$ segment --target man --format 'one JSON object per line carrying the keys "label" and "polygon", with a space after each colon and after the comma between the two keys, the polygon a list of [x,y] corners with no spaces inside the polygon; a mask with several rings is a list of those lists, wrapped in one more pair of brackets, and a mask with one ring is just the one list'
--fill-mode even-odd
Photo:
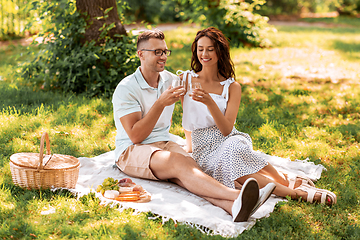
{"label": "man", "polygon": [[247,221],[249,217],[270,195],[268,190],[265,200],[259,201],[259,188],[256,180],[252,178],[248,179],[244,184],[241,191],[229,188],[223,185],[203,172],[192,158],[177,144],[171,141],[169,132],[174,105],[179,99],[181,92],[185,91],[181,86],[173,88],[171,86],[172,80],[177,77],[164,69],[167,58],[171,52],[167,47],[164,35],[160,30],[148,30],[138,36],[137,47],[137,52],[141,65],[135,72],[122,80],[118,85],[113,95],[114,120],[117,130],[115,155],[119,169],[130,176],[155,180],[168,180],[181,186],[193,193],[206,199],[213,204],[222,208],[232,215],[234,222]]}

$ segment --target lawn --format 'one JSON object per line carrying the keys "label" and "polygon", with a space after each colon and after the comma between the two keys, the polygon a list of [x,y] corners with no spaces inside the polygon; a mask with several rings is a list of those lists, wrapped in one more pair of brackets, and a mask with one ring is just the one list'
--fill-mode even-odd
{"label": "lawn", "polygon": [[[262,219],[250,230],[242,233],[237,239],[360,239],[359,217],[360,171],[360,63],[360,28],[337,26],[324,28],[276,26],[278,31],[268,36],[275,46],[267,49],[233,48],[231,54],[236,66],[237,81],[242,84],[242,101],[237,119],[236,128],[251,135],[254,143],[254,149],[270,154],[294,160],[307,158],[316,164],[323,164],[327,169],[315,186],[336,192],[339,202],[333,207],[290,201],[278,204],[270,217]],[[31,60],[32,56],[25,53],[36,51],[36,47],[10,46],[0,49],[0,213],[0,239],[70,239],[224,239],[219,236],[210,236],[188,226],[170,221],[163,224],[161,219],[149,220],[152,213],[133,214],[131,210],[122,211],[99,205],[99,201],[91,194],[78,199],[66,191],[28,191],[13,185],[9,165],[9,157],[16,152],[38,152],[41,134],[45,131],[49,132],[52,152],[72,155],[78,157],[92,157],[114,149],[115,128],[113,120],[111,99],[94,98],[44,91],[26,86],[26,82],[17,78],[22,61]],[[190,45],[197,29],[184,28],[165,32],[169,48],[174,51],[167,64],[170,70],[188,69],[190,62]],[[181,105],[177,102],[173,118],[172,133],[183,136],[181,125]],[[54,209],[57,214],[45,214]]]}

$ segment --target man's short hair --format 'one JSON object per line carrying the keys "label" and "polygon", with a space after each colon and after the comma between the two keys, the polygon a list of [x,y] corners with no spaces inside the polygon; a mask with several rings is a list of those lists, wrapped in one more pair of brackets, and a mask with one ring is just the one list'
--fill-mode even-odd
{"label": "man's short hair", "polygon": [[153,29],[155,30],[147,30],[143,32],[138,36],[137,43],[137,50],[139,50],[141,43],[142,43],[149,40],[149,39],[154,38],[162,40],[166,39],[164,34],[161,30],[157,29]]}

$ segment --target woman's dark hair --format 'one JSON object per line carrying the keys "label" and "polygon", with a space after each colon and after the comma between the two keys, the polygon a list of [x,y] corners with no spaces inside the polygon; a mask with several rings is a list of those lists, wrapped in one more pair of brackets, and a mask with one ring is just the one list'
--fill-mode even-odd
{"label": "woman's dark hair", "polygon": [[197,44],[199,39],[204,36],[209,38],[213,42],[214,46],[218,59],[218,70],[221,76],[227,79],[231,77],[235,79],[235,75],[234,64],[230,57],[230,48],[228,39],[224,35],[221,31],[214,27],[210,27],[203,30],[197,32],[197,34],[191,48],[192,48],[191,69],[197,72],[202,71],[202,66],[197,56]]}

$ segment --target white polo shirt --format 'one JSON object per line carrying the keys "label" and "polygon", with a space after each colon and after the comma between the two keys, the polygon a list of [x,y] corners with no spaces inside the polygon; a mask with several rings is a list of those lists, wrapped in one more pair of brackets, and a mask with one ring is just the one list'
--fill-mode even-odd
{"label": "white polo shirt", "polygon": [[[134,73],[128,76],[121,81],[116,88],[112,99],[115,124],[117,131],[115,146],[116,145],[115,153],[116,161],[120,156],[129,146],[133,144],[123,127],[120,121],[120,118],[131,113],[137,112],[141,112],[143,117],[146,115],[155,102],[160,96],[171,84],[176,75],[173,74],[165,70],[160,73],[160,79],[158,84],[158,88],[154,88],[148,85],[141,72],[139,67]],[[170,141],[169,131],[171,124],[171,119],[174,108],[174,104],[165,107],[154,128],[150,135],[141,144],[148,144],[160,141]]]}

